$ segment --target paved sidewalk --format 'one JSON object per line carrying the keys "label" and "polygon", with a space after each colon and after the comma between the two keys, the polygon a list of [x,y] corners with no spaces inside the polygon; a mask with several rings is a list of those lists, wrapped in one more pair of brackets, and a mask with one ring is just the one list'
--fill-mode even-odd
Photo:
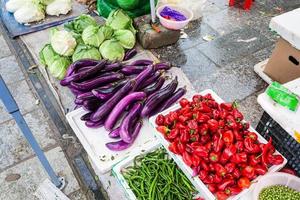
{"label": "paved sidewalk", "polygon": [[[86,200],[85,196],[81,190],[79,185],[61,148],[60,141],[61,137],[43,107],[29,84],[25,74],[19,66],[15,57],[10,50],[2,35],[0,35],[0,72],[9,89],[14,97],[23,115],[39,144],[41,146],[54,169],[57,174],[66,178],[67,184],[63,191],[67,195],[73,200]],[[23,136],[15,122],[12,118],[6,111],[0,100],[0,200],[27,200],[36,199],[33,194],[40,183],[44,181],[48,177],[35,156],[31,148]]]}

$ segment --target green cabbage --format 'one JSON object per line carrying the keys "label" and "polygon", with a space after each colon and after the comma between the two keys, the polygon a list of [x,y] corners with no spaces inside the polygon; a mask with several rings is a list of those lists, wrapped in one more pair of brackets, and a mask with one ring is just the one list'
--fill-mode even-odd
{"label": "green cabbage", "polygon": [[112,61],[117,60],[118,60],[122,61],[124,57],[125,53],[125,51],[123,47],[115,40],[110,39],[112,40],[107,40],[102,43],[100,47],[100,52],[103,57],[104,58]]}
{"label": "green cabbage", "polygon": [[99,60],[101,59],[101,55],[98,49],[94,47],[83,44],[79,44],[76,48],[74,53],[72,57],[72,61],[74,62],[80,59],[88,58],[93,59]]}
{"label": "green cabbage", "polygon": [[65,30],[59,30],[56,28],[52,28],[50,34],[51,45],[56,53],[57,53],[64,56],[70,56],[72,55],[77,44],[75,39],[71,33]]}
{"label": "green cabbage", "polygon": [[134,9],[139,5],[140,1],[138,0],[117,0],[117,2],[120,7],[121,8],[125,10],[130,10]]}
{"label": "green cabbage", "polygon": [[112,11],[107,19],[106,24],[115,30],[123,29],[127,29],[133,32],[134,36],[136,32],[136,31],[133,26],[132,21],[132,19],[123,11],[119,9],[118,10]]}
{"label": "green cabbage", "polygon": [[52,76],[61,80],[62,79],[63,79],[66,73],[68,67],[71,63],[70,59],[67,57],[61,56],[55,52],[50,44],[46,44],[42,49],[39,54],[40,60],[41,63],[47,67],[49,71]]}
{"label": "green cabbage", "polygon": [[95,19],[89,15],[83,14],[74,19],[74,20],[69,22],[64,25],[64,28],[69,31],[75,32],[76,33],[81,34],[85,28],[91,25],[96,26],[98,25]]}
{"label": "green cabbage", "polygon": [[103,32],[99,30],[99,27],[97,26],[90,25],[83,30],[82,35],[83,42],[88,45],[95,46],[95,47],[99,47],[104,40],[105,39],[104,36]]}
{"label": "green cabbage", "polygon": [[114,31],[110,26],[105,25],[101,27],[100,28],[100,32],[101,30],[105,38],[105,40],[111,39],[113,35]]}
{"label": "green cabbage", "polygon": [[135,37],[131,31],[127,30],[116,30],[114,33],[114,39],[116,39],[124,48],[128,49],[132,49],[134,47],[135,43],[136,42]]}

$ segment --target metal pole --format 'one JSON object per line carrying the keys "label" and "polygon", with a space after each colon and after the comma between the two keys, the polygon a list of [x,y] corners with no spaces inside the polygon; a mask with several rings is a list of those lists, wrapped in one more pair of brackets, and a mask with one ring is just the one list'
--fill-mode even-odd
{"label": "metal pole", "polygon": [[13,117],[21,130],[21,131],[31,146],[42,165],[48,174],[52,181],[55,186],[59,188],[62,184],[58,177],[50,165],[47,159],[33,135],[26,122],[20,112],[18,106],[15,101],[11,94],[2,78],[1,74],[0,77],[0,96],[3,103],[7,110]]}
{"label": "metal pole", "polygon": [[155,0],[150,0],[151,15],[151,19],[152,23],[155,23],[156,21],[155,6]]}

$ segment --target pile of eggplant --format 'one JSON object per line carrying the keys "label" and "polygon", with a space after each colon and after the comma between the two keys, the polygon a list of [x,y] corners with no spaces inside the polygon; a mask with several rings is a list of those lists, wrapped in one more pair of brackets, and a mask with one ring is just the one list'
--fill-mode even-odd
{"label": "pile of eggplant", "polygon": [[65,78],[60,82],[62,86],[67,86],[76,95],[75,103],[77,107],[82,107],[89,112],[82,116],[81,120],[85,121],[86,127],[95,128],[103,126],[109,133],[110,138],[119,139],[116,141],[105,144],[109,149],[115,151],[121,151],[131,146],[136,138],[142,126],[142,119],[156,114],[169,107],[187,92],[185,87],[177,89],[178,81],[176,76],[170,83],[165,83],[166,78],[163,73],[171,68],[171,64],[167,62],[163,62],[154,64],[152,60],[138,60],[126,65],[121,62],[110,62],[103,60],[82,59],[71,64],[68,69]]}

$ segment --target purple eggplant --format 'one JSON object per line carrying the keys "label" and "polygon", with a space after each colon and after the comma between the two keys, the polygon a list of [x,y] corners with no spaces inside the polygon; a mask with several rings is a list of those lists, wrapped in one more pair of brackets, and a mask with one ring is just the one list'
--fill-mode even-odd
{"label": "purple eggplant", "polygon": [[88,111],[96,111],[100,106],[102,102],[98,99],[93,99],[91,100],[87,100],[83,101],[83,108]]}
{"label": "purple eggplant", "polygon": [[[114,93],[122,87],[130,80],[127,79],[123,79],[125,80],[116,81],[118,82],[111,83],[109,87],[100,87],[92,90],[92,93],[96,93],[96,92],[98,93],[107,94]],[[94,90],[95,92],[93,92]]]}
{"label": "purple eggplant", "polygon": [[116,71],[122,68],[122,64],[119,62],[114,62],[116,63],[106,64],[103,70],[101,71],[105,72]]}
{"label": "purple eggplant", "polygon": [[122,99],[113,109],[107,118],[105,122],[105,126],[106,130],[111,130],[114,126],[119,117],[125,109],[128,106],[132,103],[136,101],[143,100],[146,96],[147,95],[143,92],[133,92]]}
{"label": "purple eggplant", "polygon": [[133,130],[133,132],[131,136],[131,139],[130,143],[127,143],[122,140],[115,142],[111,142],[106,144],[106,147],[111,150],[114,151],[121,151],[126,149],[130,147],[134,142],[137,137],[139,132],[140,132],[142,126],[142,122],[140,121],[138,121],[135,126]]}
{"label": "purple eggplant", "polygon": [[139,74],[140,73],[147,67],[145,66],[139,66],[129,65],[125,65],[120,71],[122,74],[127,75]]}
{"label": "purple eggplant", "polygon": [[89,91],[100,85],[101,85],[119,80],[125,77],[124,76],[124,75],[120,73],[110,72],[109,73],[103,74],[94,78],[95,79],[88,80],[80,83],[72,82],[71,81],[71,86],[76,89],[84,91]]}
{"label": "purple eggplant", "polygon": [[146,93],[147,97],[148,96],[152,94],[158,90],[162,87],[165,81],[165,78],[164,77],[160,77],[157,81],[157,82],[152,85],[150,85],[150,86],[143,89],[142,91]]}
{"label": "purple eggplant", "polygon": [[139,115],[141,111],[142,107],[142,103],[138,102],[133,106],[127,115],[123,120],[120,126],[120,130],[119,133],[122,140],[127,143],[130,143],[131,139],[130,128],[132,126],[132,122],[136,119],[135,118],[139,117]]}
{"label": "purple eggplant", "polygon": [[106,63],[106,61],[104,60],[100,61],[99,61],[97,65],[96,65],[92,68],[88,70],[80,72],[80,73],[73,74],[69,76],[67,76],[61,81],[61,85],[65,86],[70,84],[73,81],[79,81],[91,76],[92,76],[96,73],[102,70],[104,67]]}
{"label": "purple eggplant", "polygon": [[113,95],[113,93],[107,93],[107,94],[96,91],[98,90],[93,90],[93,93],[95,96],[96,97],[99,99],[104,100],[104,101],[110,99]]}
{"label": "purple eggplant", "polygon": [[126,61],[134,57],[137,53],[136,49],[134,48],[132,49],[126,51],[126,52],[123,60]]}
{"label": "purple eggplant", "polygon": [[76,98],[74,101],[75,105],[83,105],[84,101],[84,100]]}
{"label": "purple eggplant", "polygon": [[152,60],[142,59],[141,60],[137,60],[131,63],[131,65],[138,66],[145,66],[153,64],[153,61]]}
{"label": "purple eggplant", "polygon": [[68,67],[67,71],[66,76],[70,76],[72,74],[78,69],[82,68],[83,67],[89,66],[93,66],[97,65],[100,61],[92,59],[80,59],[82,60],[78,60],[73,63]]}
{"label": "purple eggplant", "polygon": [[77,96],[82,95],[80,94],[86,93],[80,90],[78,90],[74,88],[69,85],[69,88],[74,95]]}
{"label": "purple eggplant", "polygon": [[154,66],[152,65],[148,65],[146,69],[141,72],[134,80],[136,81],[136,84],[134,88],[133,87],[133,91],[136,91],[140,89],[142,82],[144,82],[146,78],[148,78],[154,71]]}
{"label": "purple eggplant", "polygon": [[120,136],[120,132],[119,134],[120,128],[120,127],[117,128],[111,131],[108,135],[110,138],[119,138]]}
{"label": "purple eggplant", "polygon": [[89,120],[85,122],[85,125],[90,128],[98,128],[103,126],[104,125],[104,121],[92,122],[94,121]]}
{"label": "purple eggplant", "polygon": [[146,80],[142,83],[140,88],[144,88],[154,83],[163,73],[163,71],[157,71]]}
{"label": "purple eggplant", "polygon": [[128,81],[125,85],[108,100],[101,106],[99,107],[95,113],[91,116],[91,120],[96,122],[104,119],[115,106],[128,92],[133,89],[135,82],[133,81]]}
{"label": "purple eggplant", "polygon": [[78,95],[77,96],[76,98],[80,100],[84,100],[95,99],[95,97],[92,92],[85,92],[87,93],[83,93]]}
{"label": "purple eggplant", "polygon": [[87,121],[90,120],[90,116],[92,115],[92,112],[89,112],[87,113],[80,117],[82,118],[79,118],[83,121]]}
{"label": "purple eggplant", "polygon": [[95,66],[85,66],[87,67],[82,67],[76,70],[75,72],[78,73],[88,70],[89,70]]}
{"label": "purple eggplant", "polygon": [[170,62],[162,62],[158,63],[154,65],[156,71],[157,70],[169,70],[172,66]]}
{"label": "purple eggplant", "polygon": [[172,95],[174,91],[175,91],[178,84],[177,77],[170,83],[170,84],[163,88],[158,91],[151,96],[151,98],[148,98],[142,111],[141,114],[142,117],[147,117],[159,104],[163,102]]}
{"label": "purple eggplant", "polygon": [[151,116],[152,116],[170,107],[171,106],[186,93],[186,89],[184,86],[183,88],[179,88],[170,98],[165,101],[160,105],[156,108],[154,108],[150,115]]}

